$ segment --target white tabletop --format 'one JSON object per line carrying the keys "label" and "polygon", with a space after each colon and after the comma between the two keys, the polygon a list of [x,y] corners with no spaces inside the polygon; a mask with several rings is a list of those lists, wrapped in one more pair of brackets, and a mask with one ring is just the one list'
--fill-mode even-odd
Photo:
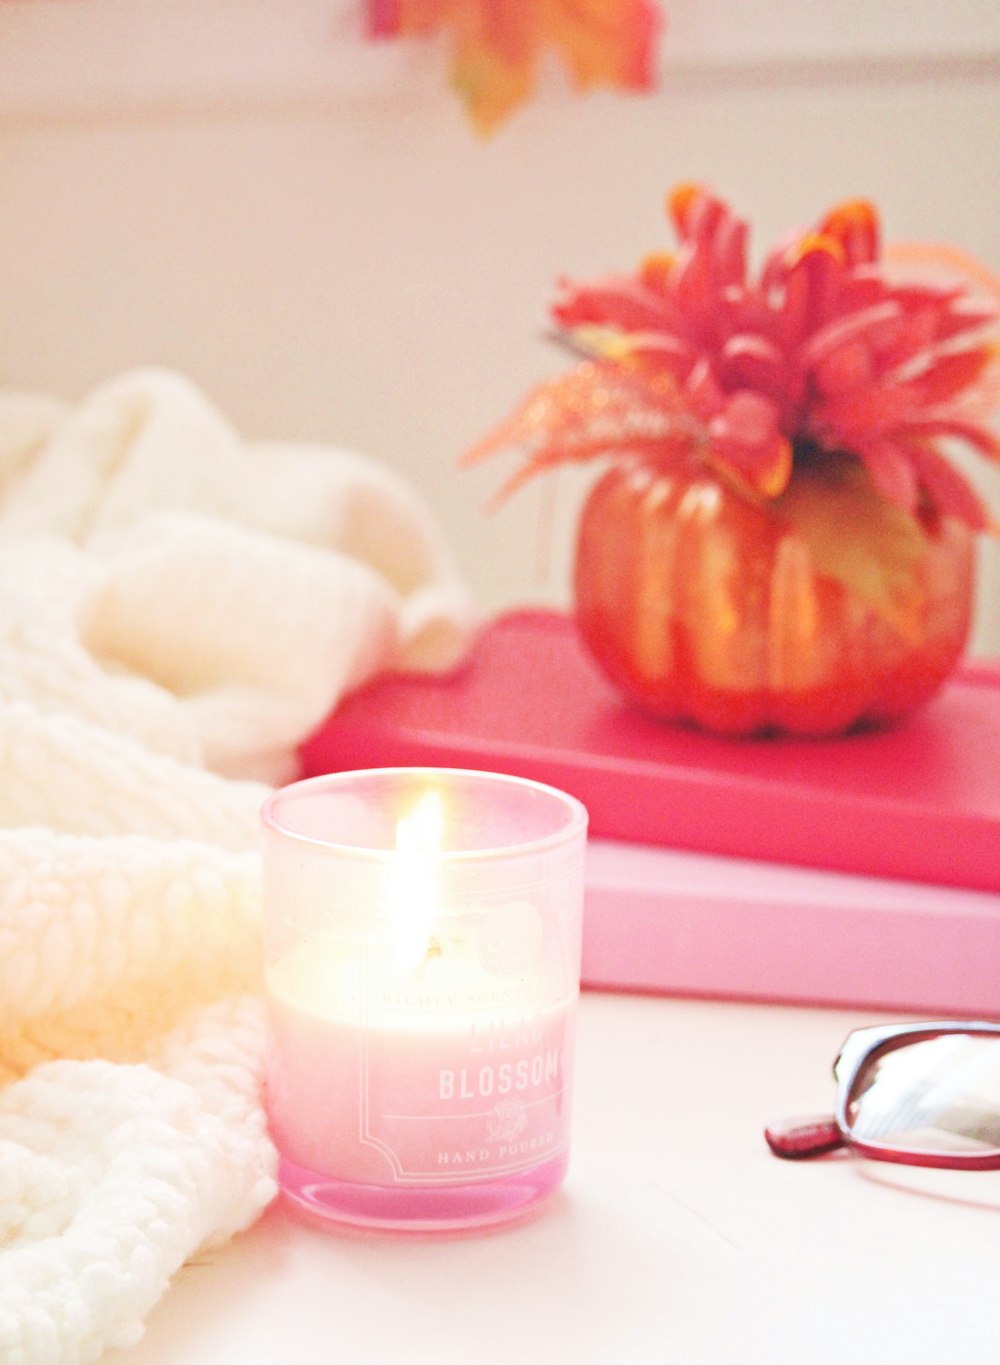
{"label": "white tabletop", "polygon": [[847,1031],[880,1017],[870,1013],[586,993],[581,1002],[572,1164],[564,1190],[529,1224],[475,1237],[420,1239],[316,1231],[274,1205],[251,1232],[183,1269],[152,1316],[143,1343],[118,1359],[133,1365],[294,1365],[317,1362],[432,1365],[590,1364],[759,1365],[996,1364],[1000,1361],[1000,1173],[926,1171],[846,1156],[793,1164],[773,1158],[761,1137],[764,1124],[777,1117],[829,1112],[834,1092],[830,1064]]}

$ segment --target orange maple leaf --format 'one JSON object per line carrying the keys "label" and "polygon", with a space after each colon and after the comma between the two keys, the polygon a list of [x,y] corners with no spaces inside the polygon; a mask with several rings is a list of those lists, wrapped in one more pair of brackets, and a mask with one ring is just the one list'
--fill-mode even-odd
{"label": "orange maple leaf", "polygon": [[478,133],[489,133],[533,93],[540,58],[549,50],[561,56],[575,88],[583,91],[599,84],[629,90],[649,90],[654,84],[655,50],[662,19],[654,0],[368,0],[369,35],[378,38],[425,36],[447,30],[451,44],[451,78]]}

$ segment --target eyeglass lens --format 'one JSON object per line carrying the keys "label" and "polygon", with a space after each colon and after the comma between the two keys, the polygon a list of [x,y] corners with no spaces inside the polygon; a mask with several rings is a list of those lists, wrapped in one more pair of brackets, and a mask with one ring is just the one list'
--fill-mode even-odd
{"label": "eyeglass lens", "polygon": [[857,1141],[895,1147],[901,1152],[973,1153],[1000,1149],[1000,1036],[978,1036],[962,1033],[951,1033],[875,1053],[860,1070],[847,1098],[847,1120],[849,1135]]}

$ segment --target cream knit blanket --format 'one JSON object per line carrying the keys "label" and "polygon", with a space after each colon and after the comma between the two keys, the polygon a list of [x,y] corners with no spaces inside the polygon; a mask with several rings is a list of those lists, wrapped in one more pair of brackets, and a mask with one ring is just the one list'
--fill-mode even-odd
{"label": "cream knit blanket", "polygon": [[74,408],[23,395],[0,395],[0,1360],[5,1365],[81,1365],[138,1339],[145,1316],[186,1258],[250,1225],[274,1194],[274,1163],[258,1095],[266,1025],[260,999],[258,812],[267,785],[292,776],[294,748],[345,692],[386,667],[446,668],[462,652],[469,604],[426,508],[402,481],[355,454],[323,447],[243,441],[188,382],[167,372],[141,371],[115,379]]}

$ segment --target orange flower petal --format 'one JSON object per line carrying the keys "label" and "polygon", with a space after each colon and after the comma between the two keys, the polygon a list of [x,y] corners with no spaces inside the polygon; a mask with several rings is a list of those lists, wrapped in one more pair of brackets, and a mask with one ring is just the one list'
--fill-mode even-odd
{"label": "orange flower petal", "polygon": [[914,415],[916,406],[915,390],[906,385],[889,386],[876,380],[868,384],[840,393],[825,396],[818,406],[814,419],[815,433],[828,447],[850,450],[856,448],[860,441],[886,434]]}
{"label": "orange flower petal", "polygon": [[671,329],[673,308],[660,294],[631,276],[610,276],[591,285],[573,285],[563,282],[561,295],[550,309],[553,320],[561,327],[569,329],[588,324],[617,327],[623,331],[650,331]]}
{"label": "orange flower petal", "polygon": [[929,406],[940,404],[973,385],[982,375],[988,365],[996,359],[999,347],[995,344],[984,344],[977,347],[941,354],[931,360],[927,367],[914,378],[914,383],[919,386],[922,401]]}
{"label": "orange flower petal", "polygon": [[672,270],[676,260],[675,253],[657,252],[646,255],[641,264],[639,274],[643,284],[655,289],[662,291],[666,290]]}
{"label": "orange flower petal", "polygon": [[788,255],[781,312],[784,336],[789,344],[797,344],[827,319],[843,276],[845,259],[842,247],[834,238],[813,232],[801,239]]}
{"label": "orange flower petal", "polygon": [[919,480],[938,510],[956,517],[975,530],[985,530],[988,525],[988,517],[983,503],[966,478],[947,460],[927,443],[915,448],[913,457]]}
{"label": "orange flower petal", "polygon": [[792,467],[792,447],[778,428],[778,406],[760,394],[750,390],[740,390],[730,396],[723,410],[711,419],[708,425],[711,462],[723,467],[754,492],[770,498],[779,495],[788,484]]}
{"label": "orange flower petal", "polygon": [[683,238],[687,236],[687,225],[693,210],[700,199],[706,196],[708,192],[703,186],[695,182],[684,182],[675,186],[667,197],[667,211],[679,237]]}
{"label": "orange flower petal", "polygon": [[898,304],[890,301],[882,301],[874,306],[848,313],[819,328],[800,349],[799,362],[806,368],[820,364],[845,345],[861,342],[870,354],[898,336],[902,317]]}
{"label": "orange flower petal", "polygon": [[878,258],[880,243],[880,224],[876,208],[868,201],[861,198],[842,202],[829,211],[819,224],[819,232],[833,238],[840,244],[846,261],[852,266],[874,261]]}
{"label": "orange flower petal", "polygon": [[875,373],[871,346],[864,339],[856,337],[848,340],[823,356],[813,369],[813,381],[821,393],[828,396],[844,393],[870,383]]}
{"label": "orange flower petal", "polygon": [[911,513],[916,508],[918,494],[918,481],[912,458],[912,450],[891,440],[880,440],[861,444],[857,452],[861,456],[873,484],[885,498]]}
{"label": "orange flower petal", "polygon": [[753,389],[773,397],[780,397],[785,391],[788,375],[784,356],[771,340],[759,334],[743,333],[730,337],[722,347],[720,358],[722,376],[727,388]]}
{"label": "orange flower petal", "polygon": [[949,437],[963,441],[987,458],[1000,462],[1000,436],[980,424],[950,413],[930,414],[917,418],[911,418],[900,424],[900,429],[904,434],[927,438]]}

